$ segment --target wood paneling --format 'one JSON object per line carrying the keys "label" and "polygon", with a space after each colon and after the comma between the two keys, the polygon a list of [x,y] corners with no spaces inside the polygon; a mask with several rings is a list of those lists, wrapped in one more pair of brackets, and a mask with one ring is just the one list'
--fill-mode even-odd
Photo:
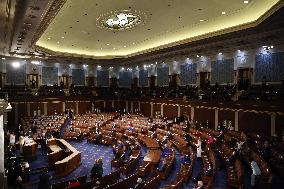
{"label": "wood paneling", "polygon": [[190,120],[191,116],[191,107],[180,106],[182,107],[180,107],[180,111],[181,117],[183,115],[187,115]]}
{"label": "wood paneling", "polygon": [[235,125],[235,112],[231,111],[219,110],[218,113],[218,123],[221,123],[225,120],[230,120],[232,124],[233,128]]}
{"label": "wood paneling", "polygon": [[81,114],[91,111],[91,106],[93,105],[89,102],[78,102],[78,113]]}
{"label": "wood paneling", "polygon": [[73,111],[74,113],[76,109],[76,103],[74,102],[65,102],[65,109],[72,109]]}
{"label": "wood paneling", "polygon": [[266,114],[259,113],[245,112],[239,112],[239,118],[238,123],[239,127],[239,131],[241,131],[259,134],[262,135],[270,136],[271,134],[271,128],[270,115]]}
{"label": "wood paneling", "polygon": [[167,105],[163,105],[163,115],[167,117],[169,118],[167,119],[172,119],[177,116],[178,116],[178,108],[177,106]]}
{"label": "wood paneling", "polygon": [[19,117],[23,117],[28,116],[27,108],[27,104],[25,103],[19,103],[18,106],[18,115]]}
{"label": "wood paneling", "polygon": [[151,105],[148,103],[141,103],[141,111],[144,115],[148,117],[151,116]]}
{"label": "wood paneling", "polygon": [[282,116],[278,115],[280,116],[276,116],[275,129],[275,131],[278,137],[280,137],[282,139],[284,135],[283,131],[284,125],[284,116]]}
{"label": "wood paneling", "polygon": [[209,128],[210,128],[214,129],[215,123],[215,110],[211,109],[197,108],[195,108],[195,112],[194,114],[195,120],[204,125],[205,125],[208,119],[209,122]]}
{"label": "wood paneling", "polygon": [[63,109],[62,109],[63,107],[62,102],[49,102],[51,103],[47,103],[47,114],[50,115],[54,114],[55,109],[57,113],[61,113]]}
{"label": "wood paneling", "polygon": [[153,104],[153,117],[157,116],[156,115],[156,112],[160,112],[161,114],[161,104]]}
{"label": "wood paneling", "polygon": [[36,111],[38,115],[38,110],[40,110],[40,114],[44,114],[44,104],[42,103],[30,103],[30,115],[33,116],[34,115],[33,112]]}

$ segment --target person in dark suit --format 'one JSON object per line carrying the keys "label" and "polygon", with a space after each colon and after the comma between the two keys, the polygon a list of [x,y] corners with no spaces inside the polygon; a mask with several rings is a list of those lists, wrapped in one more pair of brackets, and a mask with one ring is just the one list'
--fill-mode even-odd
{"label": "person in dark suit", "polygon": [[41,175],[40,174],[39,180],[40,180],[38,185],[38,189],[51,189],[51,185],[50,176],[48,173],[48,169],[46,167]]}

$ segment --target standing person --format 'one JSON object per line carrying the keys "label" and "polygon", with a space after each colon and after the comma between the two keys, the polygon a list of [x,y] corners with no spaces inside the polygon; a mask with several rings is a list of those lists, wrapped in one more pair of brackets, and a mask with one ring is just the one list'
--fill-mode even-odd
{"label": "standing person", "polygon": [[255,177],[261,175],[261,172],[259,167],[257,163],[251,158],[250,159],[252,172],[251,179],[251,186],[254,187],[255,185]]}
{"label": "standing person", "polygon": [[103,163],[101,158],[97,160],[96,160],[94,165],[92,169],[91,170],[91,176],[93,180],[98,179],[96,178],[101,178],[103,174]]}
{"label": "standing person", "polygon": [[197,152],[196,151],[197,154],[197,158],[201,158],[202,150],[201,140],[199,138],[198,141],[196,145],[197,149],[196,148]]}
{"label": "standing person", "polygon": [[42,174],[40,175],[39,180],[40,180],[38,185],[38,189],[51,189],[51,185],[50,176],[48,173],[48,169],[46,168],[44,168],[44,170]]}

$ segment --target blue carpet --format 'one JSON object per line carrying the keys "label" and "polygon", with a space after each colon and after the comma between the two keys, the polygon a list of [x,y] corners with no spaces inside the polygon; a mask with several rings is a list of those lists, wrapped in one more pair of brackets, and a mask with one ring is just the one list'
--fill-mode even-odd
{"label": "blue carpet", "polygon": [[[218,156],[216,156],[217,158],[217,163],[218,167],[217,171],[215,175],[214,184],[214,189],[225,189],[227,184],[227,175],[225,170],[225,166],[226,166],[224,161]],[[219,169],[222,168],[224,169]]]}
{"label": "blue carpet", "polygon": [[169,184],[174,180],[175,180],[176,177],[179,171],[182,158],[182,154],[177,150],[174,151],[176,151],[176,155],[175,157],[173,166],[171,171],[169,175],[166,180],[162,180],[160,186],[161,187],[165,186],[165,185]]}
{"label": "blue carpet", "polygon": [[190,180],[189,183],[187,183],[184,187],[184,189],[191,189],[195,187],[195,184],[192,179],[193,178],[199,175],[202,170],[203,166],[203,163],[201,159],[196,159],[196,160],[193,166],[192,175]]}
{"label": "blue carpet", "polygon": [[69,120],[66,120],[63,126],[61,127],[60,134],[61,138],[64,134],[64,132],[65,128],[66,128],[70,125],[71,121],[71,119],[67,119]]}
{"label": "blue carpet", "polygon": [[[90,171],[93,166],[95,160],[101,158],[103,159],[103,165],[104,171],[103,175],[109,174],[111,171],[111,161],[114,157],[113,155],[111,146],[97,145],[96,145],[92,143],[87,143],[85,139],[84,141],[80,142],[70,141],[68,142],[74,147],[81,152],[81,160],[82,164],[68,175],[62,178],[56,178],[54,172],[55,171],[50,171],[51,179],[52,183],[56,183],[66,181],[76,177],[79,177],[84,175],[88,175],[88,180],[90,179],[89,174],[90,176]],[[40,167],[48,165],[47,159],[46,155],[45,157],[41,155],[40,150],[38,150],[36,160],[30,162],[30,170]],[[37,188],[37,184],[39,180],[40,173],[36,174],[31,174],[30,177],[30,182],[24,185],[23,189],[35,189]]]}

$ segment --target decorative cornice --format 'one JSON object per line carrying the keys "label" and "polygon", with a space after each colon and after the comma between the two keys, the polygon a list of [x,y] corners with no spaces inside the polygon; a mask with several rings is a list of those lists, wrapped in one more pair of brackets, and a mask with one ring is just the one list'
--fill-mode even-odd
{"label": "decorative cornice", "polygon": [[57,14],[63,6],[67,0],[53,0],[49,8],[44,15],[39,27],[38,28],[36,32],[31,41],[31,47],[34,47],[36,42],[38,41],[41,36],[47,28],[49,25],[53,20]]}

